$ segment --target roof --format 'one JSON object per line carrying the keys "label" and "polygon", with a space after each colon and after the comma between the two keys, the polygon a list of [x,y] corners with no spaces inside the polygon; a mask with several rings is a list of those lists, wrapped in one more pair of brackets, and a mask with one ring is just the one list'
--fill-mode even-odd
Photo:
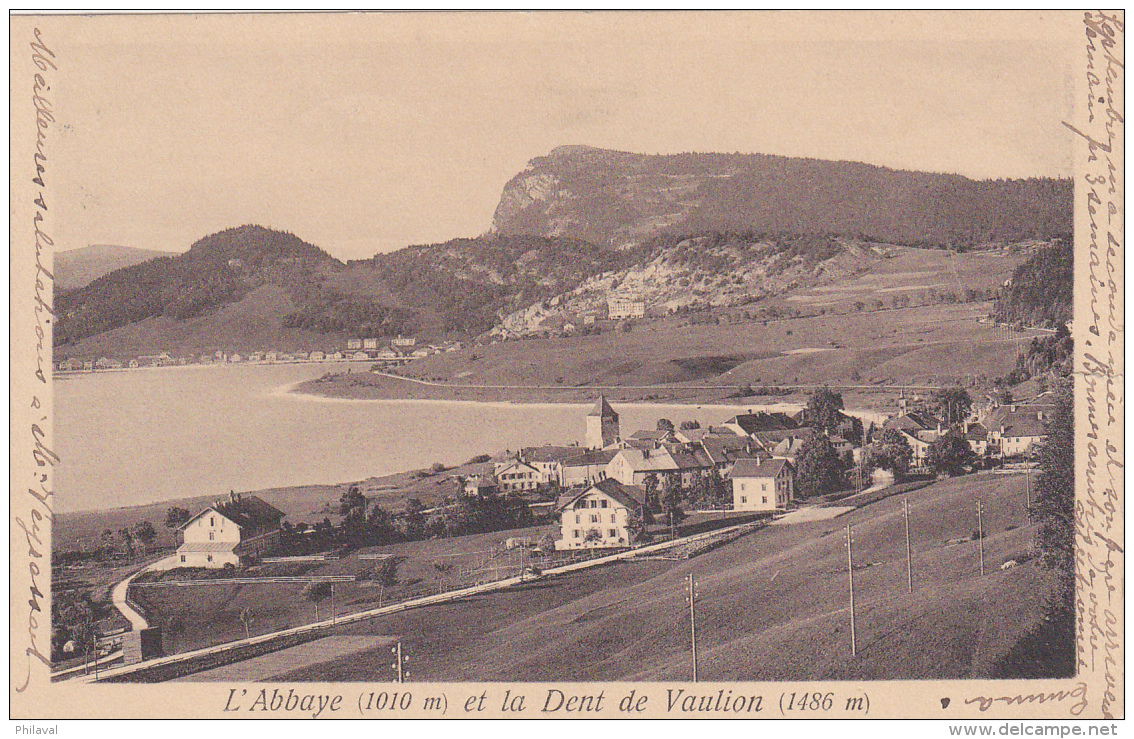
{"label": "roof", "polygon": [[537,462],[561,462],[573,457],[579,456],[586,451],[576,446],[560,446],[544,445],[546,446],[524,448],[521,453],[521,458],[528,463]]}
{"label": "roof", "polygon": [[1022,437],[1041,437],[1046,435],[1045,421],[1039,417],[1041,413],[1048,419],[1051,412],[1047,407],[1033,406],[1029,407],[1018,407],[1014,411],[1010,407],[1000,408],[985,421],[991,429],[999,429],[1001,436]]}
{"label": "roof", "polygon": [[711,460],[709,460],[705,454],[699,460],[696,454],[683,450],[679,451],[673,451],[669,453],[679,470],[696,469],[712,466]]}
{"label": "roof", "polygon": [[218,552],[222,552],[226,553],[231,552],[238,546],[238,542],[229,542],[209,541],[207,542],[188,542],[184,543],[178,547],[177,552],[182,553],[200,552],[205,553]]}
{"label": "roof", "polygon": [[883,424],[883,428],[892,428],[909,432],[915,432],[921,430],[935,430],[938,426],[938,420],[926,414],[918,412],[910,412],[905,414],[889,419]]}
{"label": "roof", "polygon": [[254,495],[244,496],[234,495],[227,501],[219,502],[205,509],[184,523],[180,528],[183,529],[208,511],[213,510],[231,520],[241,528],[263,526],[278,526],[280,521],[286,514]]}
{"label": "roof", "polygon": [[777,430],[791,430],[799,428],[799,424],[792,418],[786,414],[781,412],[768,413],[764,412],[753,414],[741,414],[729,419],[728,423],[735,424],[749,434]]}
{"label": "roof", "polygon": [[590,451],[563,461],[563,467],[576,467],[602,465],[608,464],[617,454],[620,450],[614,449],[608,450],[600,450]]}
{"label": "roof", "polygon": [[776,430],[758,433],[753,436],[761,445],[770,450],[784,441],[789,440],[804,440],[809,439],[814,430],[812,427],[803,427],[798,429],[788,430]]}
{"label": "roof", "polygon": [[629,508],[640,508],[644,505],[645,497],[645,489],[640,486],[630,486],[624,485],[612,478],[607,478],[589,486],[567,493],[559,498],[556,505],[556,510],[563,510],[568,508],[577,500],[593,490],[597,490],[610,497]]}
{"label": "roof", "polygon": [[669,450],[662,448],[651,450],[642,450],[634,448],[627,448],[619,451],[618,456],[623,456],[630,468],[635,472],[649,472],[674,471],[679,468]]}
{"label": "roof", "polygon": [[604,395],[600,394],[599,398],[594,407],[588,415],[609,418],[614,420],[618,420],[619,416],[609,404],[606,400]]}
{"label": "roof", "polygon": [[724,437],[716,435],[707,435],[701,439],[700,446],[713,462],[718,463],[730,462],[742,455],[748,456],[747,450],[749,442],[746,438],[733,435],[729,437]]}
{"label": "roof", "polygon": [[786,466],[790,467],[789,461],[782,459],[759,460],[743,459],[738,460],[728,476],[729,479],[744,478],[771,478],[779,474]]}
{"label": "roof", "polygon": [[666,430],[639,430],[630,435],[629,439],[650,440],[660,441],[670,438],[674,433]]}
{"label": "roof", "polygon": [[969,424],[965,434],[966,439],[973,441],[982,441],[988,438],[988,429],[980,423]]}

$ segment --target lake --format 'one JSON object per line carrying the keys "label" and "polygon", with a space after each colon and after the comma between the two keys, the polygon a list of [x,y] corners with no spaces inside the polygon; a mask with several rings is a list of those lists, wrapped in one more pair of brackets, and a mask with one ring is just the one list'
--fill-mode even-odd
{"label": "lake", "polygon": [[[459,401],[326,399],[286,392],[288,387],[331,371],[366,371],[357,364],[307,364],[199,366],[72,375],[55,379],[55,448],[62,459],[55,478],[57,510],[64,512],[95,510],[191,497],[309,484],[335,484],[429,466],[436,461],[453,466],[480,454],[543,444],[583,442],[585,418],[593,404],[520,404]],[[765,406],[703,406],[652,404],[616,405],[625,436],[640,428],[654,428],[659,417],[717,425],[744,409]]]}

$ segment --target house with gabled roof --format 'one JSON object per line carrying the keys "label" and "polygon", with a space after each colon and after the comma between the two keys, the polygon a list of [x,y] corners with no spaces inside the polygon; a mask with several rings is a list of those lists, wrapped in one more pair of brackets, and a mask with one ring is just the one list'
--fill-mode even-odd
{"label": "house with gabled roof", "polygon": [[1043,444],[1047,436],[1045,424],[1055,409],[1050,405],[1015,405],[1003,406],[997,409],[986,418],[985,425],[989,431],[988,443],[996,448],[1003,457],[1011,457],[1031,455]]}
{"label": "house with gabled roof", "polygon": [[520,451],[519,458],[541,472],[543,476],[542,483],[547,484],[563,484],[562,478],[563,464],[566,460],[585,454],[585,450],[577,446],[561,446],[546,445],[539,447],[527,447]]}
{"label": "house with gabled roof", "polygon": [[255,495],[244,496],[231,493],[229,500],[216,502],[188,520],[178,530],[183,541],[174,555],[177,567],[199,567],[215,569],[227,566],[239,567],[260,558],[278,544],[281,521],[285,514]]}
{"label": "house with gabled roof", "polygon": [[561,496],[556,507],[560,514],[560,537],[556,544],[556,549],[611,548],[627,547],[633,544],[633,530],[635,522],[641,522],[645,500],[645,489],[637,486],[627,486],[608,478]]}
{"label": "house with gabled roof", "polygon": [[679,465],[668,449],[664,447],[653,449],[639,449],[631,447],[619,450],[607,467],[607,477],[617,480],[624,485],[643,485],[647,477],[652,475],[660,480],[661,476],[679,473]]}
{"label": "house with gabled roof", "polygon": [[547,477],[538,469],[517,458],[498,463],[494,467],[494,475],[501,491],[507,492],[534,491],[546,486],[548,482]]}
{"label": "house with gabled roof", "polygon": [[610,462],[619,452],[616,448],[606,450],[591,450],[579,455],[562,461],[560,484],[566,488],[592,484],[606,478],[608,474],[607,468]]}
{"label": "house with gabled roof", "polygon": [[728,477],[733,487],[733,510],[752,511],[770,511],[784,508],[794,500],[794,469],[790,462],[784,459],[772,459],[764,460],[747,459],[737,461]]}

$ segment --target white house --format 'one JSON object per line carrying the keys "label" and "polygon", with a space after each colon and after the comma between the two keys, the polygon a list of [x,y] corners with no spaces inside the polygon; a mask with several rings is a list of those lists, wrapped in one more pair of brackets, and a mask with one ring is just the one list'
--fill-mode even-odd
{"label": "white house", "polygon": [[562,487],[567,488],[590,485],[608,477],[607,469],[610,462],[619,451],[611,448],[610,450],[592,450],[580,455],[564,460],[561,464],[561,472],[560,483]]}
{"label": "white house", "polygon": [[669,451],[664,447],[653,449],[639,449],[631,447],[619,450],[607,467],[607,476],[616,480],[625,485],[643,485],[648,476],[653,475],[660,481],[663,475],[676,474],[680,473],[680,467]]}
{"label": "white house", "polygon": [[606,479],[562,497],[557,507],[561,516],[560,538],[555,545],[557,549],[608,548],[626,547],[632,544],[631,524],[634,518],[641,520],[645,492],[642,488],[623,485],[612,479]]}
{"label": "white house", "polygon": [[497,463],[494,467],[494,475],[501,491],[505,492],[535,490],[547,485],[546,475],[536,468],[518,459],[514,459],[501,463]]}
{"label": "white house", "polygon": [[1049,405],[1011,405],[998,408],[986,419],[985,424],[989,431],[988,444],[1005,457],[1027,456],[1033,454],[1046,439],[1045,421],[1050,418],[1053,408]]}
{"label": "white house", "polygon": [[760,460],[742,459],[737,461],[728,477],[732,481],[734,510],[747,511],[769,511],[783,508],[794,499],[794,472],[790,463],[783,459]]}
{"label": "white house", "polygon": [[632,318],[643,318],[645,315],[645,301],[613,296],[608,299],[608,316],[610,320],[616,320]]}
{"label": "white house", "polygon": [[362,348],[366,350],[374,350],[378,349],[378,338],[363,338]]}
{"label": "white house", "polygon": [[178,567],[222,568],[227,565],[238,567],[250,560],[258,559],[278,543],[280,523],[285,514],[256,496],[243,496],[231,494],[229,501],[218,502],[197,514],[179,528],[183,542],[175,553]]}

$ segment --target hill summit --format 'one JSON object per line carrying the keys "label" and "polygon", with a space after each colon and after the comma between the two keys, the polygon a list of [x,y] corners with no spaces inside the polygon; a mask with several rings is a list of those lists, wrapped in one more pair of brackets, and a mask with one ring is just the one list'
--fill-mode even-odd
{"label": "hill summit", "polygon": [[686,153],[667,155],[645,155],[575,145],[561,147],[533,160],[505,186],[491,225],[493,233],[571,237],[611,247],[637,244],[659,233],[687,234],[711,230],[805,234],[826,233],[869,241],[918,246],[960,246],[993,241],[1044,240],[1072,232],[1071,180],[1043,179],[975,181],[958,175],[895,170],[857,162],[829,161],[758,154]]}

